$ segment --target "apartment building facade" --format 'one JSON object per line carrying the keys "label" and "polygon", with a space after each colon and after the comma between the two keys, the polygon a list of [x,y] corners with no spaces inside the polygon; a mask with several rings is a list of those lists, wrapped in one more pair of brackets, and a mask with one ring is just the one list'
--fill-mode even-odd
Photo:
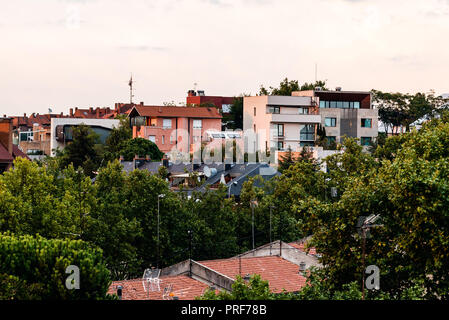
{"label": "apartment building facade", "polygon": [[338,87],[336,91],[323,91],[317,88],[314,90],[293,92],[291,96],[256,96],[244,98],[244,131],[248,137],[249,130],[256,133],[253,139],[248,139],[246,145],[246,151],[250,152],[256,148],[260,151],[273,150],[286,151],[289,147],[294,151],[298,151],[305,146],[314,147],[316,143],[318,125],[325,129],[327,140],[341,143],[344,136],[353,137],[360,139],[360,143],[366,147],[378,135],[378,115],[377,110],[372,108],[370,92],[341,91]]}
{"label": "apartment building facade", "polygon": [[134,138],[140,137],[154,142],[162,152],[167,153],[174,150],[185,153],[191,153],[194,144],[199,145],[207,139],[206,132],[211,130],[216,131],[221,131],[221,121],[222,117],[217,108],[213,107],[188,107],[166,106],[151,106],[135,105],[129,113],[130,124],[132,126]]}

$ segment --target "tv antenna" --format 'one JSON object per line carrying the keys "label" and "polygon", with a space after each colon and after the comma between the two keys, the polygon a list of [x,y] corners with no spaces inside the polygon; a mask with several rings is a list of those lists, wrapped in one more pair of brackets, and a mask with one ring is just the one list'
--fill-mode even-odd
{"label": "tv antenna", "polygon": [[318,69],[318,65],[319,64],[315,63],[315,84],[317,81],[317,75]]}
{"label": "tv antenna", "polygon": [[132,78],[132,74],[131,72],[131,76],[129,81],[128,84],[130,87],[130,104],[133,104],[132,99],[134,97],[133,92],[133,84],[134,82]]}
{"label": "tv antenna", "polygon": [[161,269],[157,269],[153,267],[153,268],[149,269],[145,269],[142,279],[142,283],[144,290],[148,295],[149,297],[150,292],[158,291],[162,290],[160,288],[160,283],[161,281],[159,277],[160,275]]}

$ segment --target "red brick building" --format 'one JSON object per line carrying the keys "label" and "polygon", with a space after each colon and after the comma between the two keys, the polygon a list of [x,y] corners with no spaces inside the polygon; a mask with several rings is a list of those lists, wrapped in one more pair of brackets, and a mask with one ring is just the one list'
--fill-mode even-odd
{"label": "red brick building", "polygon": [[187,107],[165,106],[154,106],[134,105],[129,114],[130,122],[133,129],[133,138],[140,137],[154,142],[162,152],[166,153],[175,150],[186,153],[190,152],[192,148],[191,144],[200,143],[206,138],[206,131],[211,130],[220,131],[222,117],[217,108],[213,107]]}

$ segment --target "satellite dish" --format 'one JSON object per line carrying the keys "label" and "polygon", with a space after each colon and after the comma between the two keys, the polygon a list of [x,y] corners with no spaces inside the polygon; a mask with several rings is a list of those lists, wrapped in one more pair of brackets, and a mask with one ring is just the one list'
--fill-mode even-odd
{"label": "satellite dish", "polygon": [[207,166],[205,166],[203,170],[204,173],[207,178],[209,178],[217,174],[217,169],[215,168],[210,168]]}

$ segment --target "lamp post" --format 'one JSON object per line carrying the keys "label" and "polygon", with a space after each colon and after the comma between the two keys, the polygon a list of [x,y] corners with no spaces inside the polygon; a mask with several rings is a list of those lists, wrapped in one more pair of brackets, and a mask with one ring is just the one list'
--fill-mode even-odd
{"label": "lamp post", "polygon": [[233,185],[237,185],[238,183],[235,181],[234,181],[229,185],[228,192],[228,198],[232,197],[231,196],[231,188]]}
{"label": "lamp post", "polygon": [[165,194],[158,194],[158,198],[157,202],[158,204],[157,223],[157,268],[159,268],[160,252],[160,198],[166,197],[165,196]]}
{"label": "lamp post", "polygon": [[255,241],[254,224],[254,208],[257,204],[257,200],[253,200],[251,201],[252,215],[252,248],[254,251],[255,247]]}
{"label": "lamp post", "polygon": [[381,227],[384,225],[378,224],[374,224],[380,217],[380,215],[376,215],[372,214],[364,219],[360,227],[362,235],[362,300],[365,300],[365,262],[366,246],[366,242],[367,232],[370,228],[377,227]]}

